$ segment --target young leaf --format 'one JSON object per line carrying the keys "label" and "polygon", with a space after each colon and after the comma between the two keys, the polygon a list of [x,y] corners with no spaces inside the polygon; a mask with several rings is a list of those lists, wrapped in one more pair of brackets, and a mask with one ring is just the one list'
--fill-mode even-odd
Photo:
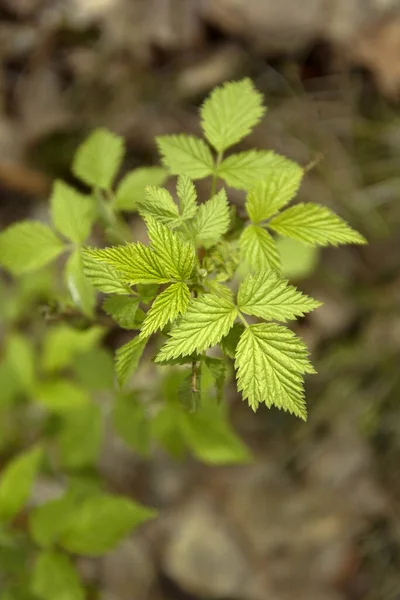
{"label": "young leaf", "polygon": [[246,208],[248,214],[252,222],[256,224],[273,216],[279,210],[289,203],[294,197],[299,189],[303,174],[303,170],[296,163],[288,161],[288,165],[283,169],[274,171],[264,180],[257,183],[250,191],[247,197]]}
{"label": "young leaf", "polygon": [[181,314],[185,313],[190,300],[190,291],[186,284],[181,281],[170,286],[159,295],[155,300],[146,316],[141,329],[140,337],[144,338],[149,336],[156,331],[165,327],[168,322],[173,321]]}
{"label": "young leaf", "polygon": [[280,258],[273,237],[266,231],[257,225],[250,225],[243,230],[240,239],[240,243],[241,259],[245,262],[249,269],[254,270],[269,269],[280,270]]}
{"label": "young leaf", "polygon": [[230,82],[216,88],[205,101],[201,109],[201,123],[206,139],[218,152],[222,152],[229,147],[235,144],[248,135],[264,114],[265,110],[262,104],[264,98],[255,88],[250,79],[246,78],[237,82]]}
{"label": "young leaf", "polygon": [[44,342],[42,361],[43,367],[46,371],[51,371],[63,368],[69,365],[77,355],[86,352],[95,346],[103,336],[105,332],[104,328],[97,326],[84,330],[75,329],[65,324],[59,324],[49,329]]}
{"label": "young leaf", "polygon": [[178,208],[169,192],[165,189],[160,187],[150,186],[146,188],[144,196],[139,203],[139,211],[142,217],[149,215],[153,217],[162,223],[170,227],[175,228],[180,224],[181,220],[179,216]]}
{"label": "young leaf", "polygon": [[98,556],[106,553],[115,548],[120,541],[136,527],[148,520],[157,516],[154,510],[136,503],[127,498],[103,493],[91,495],[82,501],[76,508],[74,517],[67,532],[62,536],[61,544],[68,552],[88,556]]}
{"label": "young leaf", "polygon": [[29,518],[29,533],[35,543],[43,548],[50,548],[53,544],[57,542],[61,534],[68,526],[68,522],[73,516],[75,508],[75,496],[69,492],[58,498],[47,502],[34,508],[30,513]]}
{"label": "young leaf", "polygon": [[304,342],[291,331],[283,326],[271,323],[266,323],[249,326],[242,335],[237,347],[235,364],[238,380],[238,390],[242,392],[244,399],[248,399],[250,407],[255,411],[260,403],[264,402],[268,407],[275,406],[296,415],[305,420],[306,414],[303,385],[303,374],[315,372],[308,359],[308,352]]}
{"label": "young leaf", "polygon": [[135,372],[147,342],[147,339],[141,339],[138,335],[129,342],[118,349],[116,353],[116,364],[115,366],[118,380],[120,387],[124,386],[130,376]]}
{"label": "young leaf", "polygon": [[43,454],[42,448],[34,448],[24,452],[11,460],[3,470],[0,480],[0,522],[9,522],[23,507],[28,500],[35,477],[39,469]]}
{"label": "young leaf", "polygon": [[241,311],[249,315],[253,315],[266,320],[277,320],[285,322],[287,320],[294,319],[321,306],[321,303],[308,296],[303,294],[273,271],[261,271],[253,276],[249,274],[240,286],[238,296],[238,306]]}
{"label": "young leaf", "polygon": [[115,431],[124,441],[130,447],[141,456],[145,457],[148,456],[151,440],[150,423],[143,405],[133,394],[129,395],[119,395],[114,405],[113,422]]}
{"label": "young leaf", "polygon": [[190,303],[188,309],[177,324],[171,329],[169,340],[164,344],[156,358],[156,363],[180,356],[190,355],[194,352],[201,352],[219,342],[230,330],[237,315],[237,310],[231,301],[222,297],[210,294],[204,294]]}
{"label": "young leaf", "polygon": [[112,293],[124,295],[131,294],[132,292],[128,284],[124,283],[123,278],[115,268],[108,264],[105,264],[97,260],[97,256],[95,249],[84,248],[81,253],[83,265],[83,272],[93,286],[100,291],[104,293]]}
{"label": "young leaf", "polygon": [[195,216],[198,207],[197,202],[197,194],[196,189],[192,181],[188,176],[184,175],[180,175],[178,178],[177,189],[177,195],[180,202],[180,212],[182,220],[187,220],[192,218]]}
{"label": "young leaf", "polygon": [[127,211],[134,211],[137,207],[138,203],[142,202],[145,194],[145,190],[147,186],[160,186],[165,182],[167,175],[165,169],[158,167],[146,167],[135,169],[124,176],[119,185],[116,191],[114,202],[114,206],[116,210]]}
{"label": "young leaf", "polygon": [[274,230],[282,235],[287,236],[300,241],[304,243],[319,246],[336,245],[349,243],[360,244],[365,244],[366,240],[362,235],[353,229],[342,219],[331,211],[326,207],[312,203],[300,203],[289,208],[270,221],[269,226]]}
{"label": "young leaf", "polygon": [[91,283],[90,279],[85,275],[84,270],[82,256],[80,250],[76,249],[70,256],[67,262],[64,273],[68,289],[74,302],[82,311],[86,316],[93,317],[94,309],[96,302],[96,295],[95,290]]}
{"label": "young leaf", "polygon": [[40,268],[52,261],[64,251],[65,247],[63,243],[53,232],[48,226],[38,221],[29,221],[27,220],[18,222],[12,225],[0,234],[0,264],[16,275],[20,275]]}
{"label": "young leaf", "polygon": [[195,264],[196,258],[195,251],[192,244],[186,242],[177,234],[172,231],[167,226],[160,223],[151,217],[147,217],[146,221],[148,232],[152,247],[156,253],[159,260],[162,266],[163,272],[173,278],[184,280],[190,278]]}
{"label": "young leaf", "polygon": [[101,410],[99,406],[93,403],[89,403],[78,409],[68,411],[63,414],[63,420],[61,430],[58,436],[58,441],[61,465],[66,469],[81,469],[95,466],[98,462],[103,435],[103,420]]}
{"label": "young leaf", "polygon": [[37,386],[34,393],[35,399],[39,402],[51,412],[61,414],[72,410],[79,409],[90,403],[90,398],[86,391],[69,380],[56,379],[54,380],[44,381]]}
{"label": "young leaf", "polygon": [[213,173],[214,167],[214,160],[210,149],[202,139],[194,136],[183,134],[178,135],[170,135],[157,137],[156,140],[159,152],[161,155],[163,164],[169,169],[172,175],[177,175],[181,174],[186,175],[194,180],[204,178]]}
{"label": "young leaf", "polygon": [[230,220],[229,207],[225,190],[222,189],[205,203],[201,204],[194,219],[190,224],[191,229],[198,245],[202,245],[207,248],[217,243],[229,228]]}
{"label": "young leaf", "polygon": [[226,158],[218,167],[218,176],[224,180],[229,186],[234,188],[247,191],[253,187],[257,181],[267,178],[271,172],[271,155],[275,154],[271,151],[261,151],[251,150],[233,154]]}
{"label": "young leaf", "polygon": [[105,300],[103,304],[103,310],[117,322],[122,328],[130,330],[131,329],[138,329],[138,323],[136,319],[136,315],[139,304],[139,300],[137,297],[127,296],[111,296]]}
{"label": "young leaf", "polygon": [[[22,388],[27,392],[31,392],[35,384],[35,351],[32,345],[28,339],[19,334],[15,333],[8,338],[6,350],[6,361],[13,371]],[[0,393],[4,393],[2,389]]]}
{"label": "young leaf", "polygon": [[105,129],[100,128],[94,131],[78,148],[73,161],[72,170],[75,176],[91,186],[109,190],[120,167],[124,151],[124,143],[123,138]]}
{"label": "young leaf", "polygon": [[32,591],[40,600],[85,600],[86,595],[77,571],[71,560],[64,554],[56,552],[42,552],[38,557],[34,566],[32,576]]}
{"label": "young leaf", "polygon": [[72,241],[77,244],[83,243],[89,235],[92,226],[96,216],[92,197],[81,194],[71,187],[61,181],[55,181],[50,199],[52,220],[57,231]]}

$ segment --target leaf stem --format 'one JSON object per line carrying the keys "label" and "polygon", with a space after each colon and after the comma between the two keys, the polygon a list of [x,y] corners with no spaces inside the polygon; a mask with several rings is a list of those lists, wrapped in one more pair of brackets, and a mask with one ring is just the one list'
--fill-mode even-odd
{"label": "leaf stem", "polygon": [[248,328],[251,326],[249,324],[241,312],[238,309],[238,316],[239,318],[247,329]]}

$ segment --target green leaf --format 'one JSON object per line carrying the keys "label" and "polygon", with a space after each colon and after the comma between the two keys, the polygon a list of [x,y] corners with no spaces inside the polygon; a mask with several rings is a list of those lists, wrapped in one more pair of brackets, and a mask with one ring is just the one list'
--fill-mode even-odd
{"label": "green leaf", "polygon": [[201,123],[206,139],[218,152],[222,152],[229,147],[235,144],[248,135],[264,114],[265,110],[262,104],[264,98],[255,88],[250,79],[246,78],[240,81],[227,83],[215,89],[204,103],[201,109]]}
{"label": "green leaf", "polygon": [[49,501],[42,505],[36,507],[29,515],[29,532],[34,542],[39,546],[46,549],[51,547],[59,540],[60,536],[68,527],[68,523],[74,516],[75,508],[76,504],[74,495],[68,492],[59,498]]}
{"label": "green leaf", "polygon": [[163,272],[173,278],[184,280],[190,278],[195,264],[196,258],[194,247],[189,243],[185,241],[168,227],[160,223],[151,217],[147,217],[146,221],[148,232],[152,247],[156,253],[159,260],[162,266]]}
{"label": "green leaf", "polygon": [[94,131],[78,148],[73,161],[72,170],[75,176],[91,186],[101,188],[106,190],[111,188],[113,181],[121,165],[124,149],[124,143],[122,138],[107,130],[101,128]]}
{"label": "green leaf", "polygon": [[114,206],[116,210],[127,211],[134,211],[137,207],[138,203],[142,202],[145,194],[145,190],[147,186],[160,186],[165,182],[167,175],[165,169],[158,167],[145,167],[143,168],[138,168],[126,174],[121,181],[116,191],[114,202]]}
{"label": "green leaf", "polygon": [[185,283],[179,282],[170,286],[165,290],[156,298],[147,314],[142,326],[140,336],[142,338],[150,336],[151,334],[160,329],[162,330],[170,321],[174,321],[179,315],[185,313],[190,300],[190,291]]}
{"label": "green leaf", "polygon": [[[35,352],[33,347],[29,340],[16,332],[8,338],[6,350],[6,360],[13,370],[22,388],[29,393],[33,388],[35,384]],[[2,389],[0,393],[4,393]]]}
{"label": "green leaf", "polygon": [[137,297],[127,296],[111,296],[105,300],[103,304],[103,310],[117,322],[122,328],[130,330],[131,329],[138,329],[138,323],[136,319],[136,315],[139,304],[139,300]]}
{"label": "green leaf", "polygon": [[240,244],[241,258],[250,270],[272,269],[280,271],[280,258],[273,237],[266,231],[257,225],[250,225],[243,230],[240,239]]}
{"label": "green leaf", "polygon": [[229,207],[225,190],[222,189],[205,203],[201,204],[194,219],[190,224],[191,229],[198,245],[202,245],[207,248],[217,243],[221,238],[229,229],[230,221]]}
{"label": "green leaf", "polygon": [[65,324],[59,324],[49,329],[44,342],[42,362],[45,370],[51,371],[63,368],[71,364],[76,356],[89,350],[97,344],[105,333],[105,329],[97,325],[85,330],[80,330],[70,327]]}
{"label": "green leaf", "polygon": [[78,249],[70,255],[65,268],[65,277],[68,289],[74,302],[82,311],[87,316],[92,317],[94,313],[94,309],[96,302],[96,295],[95,290],[91,283],[90,278],[87,277],[84,272],[83,262],[80,250]]}
{"label": "green leaf", "polygon": [[85,592],[83,588],[77,571],[71,560],[66,555],[55,552],[42,552],[38,557],[34,566],[32,576],[32,590],[35,595],[42,600],[85,600]]}
{"label": "green leaf", "polygon": [[321,306],[322,303],[300,292],[286,280],[281,278],[275,271],[260,271],[254,276],[248,275],[244,281],[240,284],[238,295],[238,304],[239,310],[249,315],[253,315],[266,320],[277,320],[285,322],[287,320],[294,319]]}
{"label": "green leaf", "polygon": [[241,323],[234,323],[233,327],[229,332],[220,342],[220,346],[222,350],[228,357],[233,359],[235,358],[236,350],[240,338],[244,330],[244,325]]}
{"label": "green leaf", "polygon": [[303,170],[294,162],[288,161],[288,165],[284,168],[272,172],[267,179],[258,182],[250,191],[247,197],[246,205],[246,209],[251,220],[256,224],[270,218],[279,210],[288,204],[295,196],[300,186],[303,175]]}
{"label": "green leaf", "polygon": [[180,212],[182,219],[186,220],[190,219],[194,217],[196,213],[198,208],[197,201],[197,192],[195,187],[192,181],[188,176],[184,175],[180,175],[178,178],[177,189],[177,195],[180,202]]}
{"label": "green leaf", "polygon": [[237,315],[237,311],[231,300],[211,294],[204,294],[190,303],[186,312],[175,326],[171,330],[169,340],[164,344],[156,358],[156,362],[191,354],[195,352],[201,352],[218,343],[230,330]]}
{"label": "green leaf", "polygon": [[82,250],[83,272],[93,286],[100,291],[104,293],[127,294],[131,294],[131,289],[123,280],[122,275],[112,266],[101,262],[95,258],[97,255],[94,249],[86,248]]}
{"label": "green leaf", "polygon": [[218,168],[218,177],[222,178],[230,187],[246,191],[252,188],[258,180],[266,179],[271,172],[271,158],[275,153],[268,151],[261,151],[251,150],[233,154],[228,157],[222,162]]}
{"label": "green leaf", "polygon": [[285,277],[289,279],[303,279],[311,275],[317,267],[319,256],[319,249],[313,246],[306,245],[293,239],[279,236],[276,242],[282,265],[282,272]]}
{"label": "green leaf", "polygon": [[269,226],[282,235],[287,236],[307,244],[321,246],[345,244],[349,243],[360,244],[365,244],[366,240],[362,235],[353,229],[342,219],[326,207],[312,203],[301,203],[291,207],[278,215],[270,221]]}
{"label": "green leaf", "polygon": [[58,413],[64,413],[71,410],[79,409],[87,405],[91,401],[86,391],[69,380],[56,379],[42,382],[36,387],[34,395],[36,400],[39,402],[51,412]]}
{"label": "green leaf", "polygon": [[43,454],[42,449],[36,447],[21,454],[9,461],[3,470],[0,480],[0,522],[11,521],[16,514],[22,509],[29,498],[34,479],[39,469]]}
{"label": "green leaf", "polygon": [[151,438],[150,423],[145,408],[135,395],[132,394],[128,395],[119,395],[114,405],[113,421],[115,432],[123,439],[125,443],[141,456],[146,457],[149,453]]}
{"label": "green leaf", "polygon": [[63,414],[63,421],[61,430],[58,436],[58,441],[61,464],[66,469],[81,469],[87,467],[91,467],[97,464],[101,447],[103,430],[103,420],[100,407],[93,403],[89,403],[79,409],[68,411]]}
{"label": "green leaf", "polygon": [[62,537],[61,544],[66,550],[75,554],[90,556],[98,556],[106,553],[115,548],[125,536],[129,534],[136,527],[150,519],[154,518],[156,514],[154,510],[136,503],[129,498],[105,494],[93,494],[82,501],[76,508],[74,518],[71,522],[69,529]]}
{"label": "green leaf", "polygon": [[38,221],[33,221],[25,220],[12,225],[0,234],[0,264],[16,275],[20,275],[40,268],[46,265],[60,255],[65,249],[63,242],[58,238],[48,226]]}
{"label": "green leaf", "polygon": [[116,353],[116,361],[115,366],[118,380],[120,387],[124,386],[130,376],[134,373],[138,366],[139,361],[141,357],[147,342],[147,339],[141,339],[138,335],[129,342],[118,349]]}
{"label": "green leaf", "polygon": [[104,348],[100,347],[95,347],[76,357],[73,363],[74,370],[79,381],[82,385],[91,391],[113,389],[114,385],[114,363],[113,358],[110,352]]}
{"label": "green leaf", "polygon": [[149,215],[158,221],[175,229],[180,224],[181,220],[179,213],[178,208],[171,195],[165,188],[150,186],[145,189],[144,197],[139,203],[139,211],[142,217]]}
{"label": "green leaf", "polygon": [[183,134],[178,135],[170,135],[157,137],[156,140],[159,152],[162,158],[162,162],[170,171],[174,175],[186,175],[194,180],[204,178],[213,173],[214,165],[213,157],[210,149],[202,139],[194,136]]}
{"label": "green leaf", "polygon": [[304,342],[291,331],[283,326],[271,323],[249,326],[242,335],[238,344],[236,352],[235,368],[237,369],[238,389],[248,401],[251,408],[255,411],[260,403],[264,402],[268,407],[275,406],[296,415],[305,420],[307,413],[304,399],[303,380],[303,374],[315,372],[308,359],[308,352]]}
{"label": "green leaf", "polygon": [[204,363],[209,370],[213,379],[214,380],[217,392],[217,400],[222,401],[223,395],[226,377],[227,372],[225,360],[224,359],[205,356]]}
{"label": "green leaf", "polygon": [[83,243],[89,235],[94,221],[96,217],[95,208],[91,197],[81,194],[71,187],[61,181],[55,181],[50,199],[52,220],[56,229],[67,238],[77,244]]}

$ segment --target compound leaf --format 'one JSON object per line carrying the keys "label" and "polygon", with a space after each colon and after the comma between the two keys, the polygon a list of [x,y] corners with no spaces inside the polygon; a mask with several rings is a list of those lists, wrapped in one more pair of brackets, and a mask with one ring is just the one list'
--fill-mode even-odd
{"label": "compound leaf", "polygon": [[159,329],[163,329],[168,322],[173,321],[181,314],[184,314],[190,301],[190,291],[186,284],[181,281],[170,286],[159,295],[158,295],[147,314],[142,326],[140,336],[142,338],[147,337]]}
{"label": "compound leaf", "polygon": [[286,327],[272,323],[263,323],[248,327],[241,336],[236,350],[235,365],[238,381],[238,390],[242,392],[244,399],[248,399],[250,407],[255,411],[260,403],[264,402],[268,407],[275,406],[296,415],[305,420],[307,415],[304,398],[303,374],[315,372],[308,359],[308,352],[304,342]]}
{"label": "compound leaf", "polygon": [[0,234],[0,264],[16,275],[20,275],[40,268],[52,261],[64,251],[65,247],[63,243],[53,232],[48,226],[38,221],[32,221],[26,220],[13,224]]}
{"label": "compound leaf", "polygon": [[190,224],[190,228],[198,245],[202,245],[207,248],[217,243],[229,228],[230,220],[229,207],[225,190],[222,189],[205,203],[201,204],[194,219]]}
{"label": "compound leaf", "polygon": [[241,257],[249,269],[254,270],[269,269],[280,270],[280,259],[274,239],[269,233],[257,225],[250,225],[243,230],[240,239],[240,247]]}
{"label": "compound leaf", "polygon": [[194,300],[190,303],[186,312],[175,326],[171,330],[169,339],[161,349],[156,358],[157,362],[192,354],[194,352],[201,352],[219,342],[223,337],[227,335],[232,326],[237,315],[237,311],[231,300],[211,294],[206,294]]}
{"label": "compound leaf", "polygon": [[146,222],[151,245],[155,252],[164,272],[173,278],[184,280],[190,278],[192,272],[195,264],[196,257],[194,247],[189,243],[185,241],[168,227],[157,221],[151,217],[147,217]]}
{"label": "compound leaf", "polygon": [[119,348],[116,352],[116,362],[115,364],[118,382],[121,387],[124,386],[130,376],[135,372],[147,342],[147,339],[143,339],[137,336],[131,340],[131,341]]}
{"label": "compound leaf", "polygon": [[271,151],[263,151],[251,150],[233,154],[226,158],[220,165],[218,169],[218,176],[224,180],[229,186],[238,189],[247,191],[253,187],[257,181],[267,178],[271,172],[271,155],[275,154]]}
{"label": "compound leaf", "polygon": [[115,210],[126,211],[135,211],[139,203],[143,202],[146,187],[151,186],[159,186],[163,184],[168,176],[166,170],[161,167],[145,167],[135,169],[125,175],[119,184],[115,194],[114,203]]}
{"label": "compound leaf", "polygon": [[175,175],[184,174],[194,180],[203,178],[213,173],[214,165],[213,157],[210,149],[202,139],[194,136],[183,134],[178,135],[173,135],[161,136],[156,138],[158,149],[161,155],[163,164],[170,170],[171,174]]}
{"label": "compound leaf", "polygon": [[345,244],[349,243],[360,244],[365,244],[366,240],[362,235],[353,229],[342,219],[326,207],[312,203],[300,203],[285,210],[270,221],[269,226],[274,230],[282,235],[292,238],[307,244],[321,246]]}
{"label": "compound leaf", "polygon": [[81,194],[71,187],[61,181],[56,181],[53,188],[50,200],[51,206],[51,214],[54,225],[58,232],[77,244],[83,243],[89,235],[91,228],[96,217],[95,209],[91,197]]}
{"label": "compound leaf", "polygon": [[222,152],[227,148],[235,144],[248,135],[264,114],[263,97],[255,88],[250,79],[246,78],[240,81],[227,83],[215,89],[205,101],[201,109],[201,123],[206,139],[218,152]]}
{"label": "compound leaf", "polygon": [[254,275],[248,275],[244,281],[240,285],[238,296],[238,306],[241,311],[249,315],[253,315],[266,320],[277,320],[285,322],[287,320],[294,319],[321,306],[321,303],[306,295],[300,292],[286,280],[281,278],[275,271],[261,271]]}
{"label": "compound leaf", "polygon": [[91,133],[87,139],[78,147],[73,161],[72,170],[75,176],[91,186],[103,189],[110,189],[114,179],[120,167],[124,151],[124,143],[123,138],[105,129],[101,128]]}
{"label": "compound leaf", "polygon": [[119,273],[117,269],[109,264],[103,263],[98,259],[99,256],[95,249],[85,248],[81,252],[83,267],[83,271],[86,277],[95,288],[104,293],[111,293],[124,295],[131,294],[132,292],[128,284],[123,281],[123,276]]}
{"label": "compound leaf", "polygon": [[170,193],[164,188],[153,186],[148,186],[145,191],[144,198],[139,203],[139,212],[144,218],[148,215],[152,216],[160,222],[170,227],[175,228],[180,224],[181,220],[179,214],[178,208]]}
{"label": "compound leaf", "polygon": [[178,178],[177,189],[177,195],[180,202],[180,212],[182,220],[187,220],[193,218],[196,213],[198,208],[197,201],[197,194],[196,189],[192,181],[188,176],[184,175],[180,175]]}

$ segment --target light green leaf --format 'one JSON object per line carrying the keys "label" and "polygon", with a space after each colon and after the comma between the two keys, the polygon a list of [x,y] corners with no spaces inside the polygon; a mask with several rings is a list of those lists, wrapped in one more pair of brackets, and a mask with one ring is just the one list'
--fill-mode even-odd
{"label": "light green leaf", "polygon": [[119,348],[116,352],[116,361],[115,366],[118,380],[120,387],[124,386],[130,376],[134,373],[138,366],[139,361],[141,357],[147,342],[147,339],[142,339],[138,336],[137,336],[131,340],[131,341]]}
{"label": "light green leaf", "polygon": [[96,217],[95,209],[92,197],[81,194],[73,188],[61,181],[55,181],[50,199],[52,220],[56,229],[67,238],[77,244],[83,243],[89,235],[91,228]]}
{"label": "light green leaf", "polygon": [[79,409],[85,406],[90,402],[90,398],[86,391],[69,380],[56,379],[42,382],[36,388],[34,393],[35,399],[39,402],[51,412],[58,413],[63,413],[72,410]]}
{"label": "light green leaf", "polygon": [[42,548],[50,548],[54,543],[58,542],[60,536],[68,527],[69,522],[74,515],[76,503],[74,494],[67,493],[59,498],[47,502],[34,508],[30,513],[29,518],[29,532],[34,542]]}
{"label": "light green leaf", "polygon": [[269,174],[267,179],[258,182],[250,191],[247,197],[246,205],[246,209],[251,220],[256,224],[271,217],[279,210],[288,204],[295,196],[300,186],[303,175],[303,171],[300,166],[288,160],[288,164],[282,169],[278,169]]}
{"label": "light green leaf", "polygon": [[58,238],[48,226],[38,221],[31,221],[28,220],[15,223],[0,234],[0,264],[16,275],[20,275],[40,268],[46,265],[60,255],[65,249],[63,242]]}
{"label": "light green leaf", "polygon": [[231,300],[211,294],[205,294],[194,300],[189,304],[187,311],[172,329],[169,335],[169,340],[164,344],[156,358],[156,363],[180,356],[190,355],[194,352],[201,352],[219,342],[223,337],[227,335],[232,326],[237,315],[237,311]]}
{"label": "light green leaf", "polygon": [[[35,351],[30,341],[25,337],[19,334],[15,333],[8,338],[6,349],[6,360],[13,370],[22,388],[27,392],[31,392],[35,384],[36,377],[35,374]],[[2,389],[0,393],[4,393]]]}
{"label": "light green leaf", "polygon": [[146,167],[135,169],[124,176],[119,185],[116,191],[114,202],[114,206],[116,210],[127,211],[132,211],[136,209],[138,204],[143,201],[145,194],[145,190],[147,186],[159,186],[163,184],[167,177],[167,172],[162,167]]}
{"label": "light green leaf", "polygon": [[243,398],[248,400],[250,406],[255,411],[263,401],[268,407],[275,406],[296,415],[305,420],[307,413],[304,399],[303,374],[315,372],[308,359],[308,352],[304,342],[291,331],[283,326],[271,323],[249,326],[242,335],[237,347],[235,365],[238,381],[238,390],[242,392]]}
{"label": "light green leaf", "polygon": [[271,151],[261,151],[251,150],[233,154],[226,158],[220,165],[218,169],[218,176],[221,178],[231,187],[242,190],[249,190],[260,180],[267,178],[272,171],[271,168],[271,157],[276,154]]}
{"label": "light green leaf", "polygon": [[140,336],[142,338],[150,336],[151,334],[160,329],[162,330],[170,321],[174,321],[179,315],[185,313],[190,300],[190,291],[185,283],[179,282],[170,286],[165,290],[156,298],[147,314],[142,326]]}
{"label": "light green leaf", "polygon": [[276,240],[276,243],[281,260],[282,266],[282,273],[286,278],[296,280],[303,279],[311,275],[317,267],[319,256],[319,249],[313,246],[306,245],[293,239],[279,236]]}
{"label": "light green leaf", "polygon": [[95,347],[86,352],[77,356],[73,362],[73,368],[80,383],[86,388],[91,391],[105,390],[113,389],[114,385],[114,362],[111,352],[101,347]]}
{"label": "light green leaf", "polygon": [[261,271],[253,276],[249,274],[239,287],[238,300],[238,304],[239,310],[249,315],[253,315],[266,320],[277,320],[285,322],[287,320],[294,319],[321,306],[321,303],[306,295],[300,292],[286,280],[281,278],[275,271]]}
{"label": "light green leaf", "polygon": [[154,510],[136,503],[125,497],[103,494],[91,495],[82,501],[76,508],[75,514],[68,531],[62,537],[61,544],[66,550],[75,554],[90,556],[98,556],[106,553],[115,548],[126,535],[139,525],[157,516]]}
{"label": "light green leaf", "polygon": [[22,509],[29,498],[34,479],[39,469],[43,454],[41,448],[35,447],[19,455],[8,462],[6,467],[2,471],[0,482],[0,522],[11,521],[16,514]]}
{"label": "light green leaf", "polygon": [[130,296],[111,296],[105,300],[103,304],[103,310],[117,322],[122,328],[130,330],[131,329],[139,329],[138,324],[136,319],[136,315],[139,304],[139,298]]}
{"label": "light green leaf", "polygon": [[263,97],[255,88],[250,79],[246,78],[240,81],[227,83],[215,89],[206,100],[201,109],[201,123],[206,139],[218,152],[222,152],[229,147],[235,144],[248,135],[264,114]]}
{"label": "light green leaf", "polygon": [[171,195],[165,188],[151,186],[146,187],[144,196],[138,205],[141,216],[145,218],[148,214],[160,222],[170,227],[175,228],[180,224],[181,220],[179,213],[178,208]]}
{"label": "light green leaf", "polygon": [[342,219],[326,207],[312,203],[301,203],[291,207],[278,215],[270,221],[269,226],[282,235],[287,236],[307,244],[321,246],[345,244],[349,243],[360,244],[365,244],[366,240],[362,235],[353,229]]}
{"label": "light green leaf", "polygon": [[149,453],[151,439],[150,422],[147,416],[145,408],[135,395],[131,394],[129,395],[119,395],[114,405],[113,420],[115,431],[124,441],[128,445],[141,456],[146,457]]}
{"label": "light green leaf", "polygon": [[97,464],[99,457],[101,447],[103,431],[103,420],[100,408],[97,404],[89,403],[79,409],[68,411],[63,414],[63,420],[60,432],[58,436],[58,441],[61,465],[66,469],[81,469],[87,467],[92,467]]}
{"label": "light green leaf", "polygon": [[99,326],[95,326],[85,330],[80,330],[70,327],[65,324],[59,324],[49,329],[44,342],[42,361],[43,366],[45,370],[50,371],[60,369],[69,366],[76,356],[89,350],[97,344],[105,333],[105,329]]}
{"label": "light green leaf", "polygon": [[82,311],[87,316],[92,317],[94,313],[94,309],[96,302],[96,293],[94,288],[91,283],[90,279],[85,275],[82,257],[79,248],[69,256],[64,273],[68,289],[74,302]]}
{"label": "light green leaf", "polygon": [[213,173],[214,165],[214,160],[210,149],[202,139],[194,136],[183,134],[178,135],[170,135],[157,137],[156,140],[159,152],[162,158],[163,164],[170,170],[171,174],[176,175],[182,174],[187,176],[194,180],[203,178]]}
{"label": "light green leaf", "polygon": [[124,281],[121,274],[113,267],[111,265],[102,263],[97,258],[96,250],[94,249],[85,248],[81,252],[83,267],[83,272],[93,286],[100,291],[104,293],[112,293],[124,295],[133,293],[130,288]]}
{"label": "light green leaf", "polygon": [[189,243],[185,241],[168,227],[160,223],[151,217],[147,217],[146,222],[151,245],[155,252],[162,266],[164,274],[167,273],[172,278],[184,280],[190,278],[195,264],[196,258],[194,247]]}
{"label": "light green leaf", "polygon": [[198,245],[202,245],[207,248],[217,243],[221,238],[229,229],[230,221],[229,207],[225,190],[222,189],[205,203],[201,204],[194,219],[190,224],[191,229]]}
{"label": "light green leaf", "polygon": [[190,219],[194,217],[196,213],[198,208],[197,201],[197,192],[195,187],[192,181],[188,176],[184,175],[180,175],[178,178],[177,189],[177,195],[180,202],[180,212],[182,219],[186,220]]}
{"label": "light green leaf", "polygon": [[243,230],[240,239],[240,245],[241,257],[250,270],[272,269],[280,271],[280,258],[273,237],[266,231],[257,225],[250,225]]}
{"label": "light green leaf", "polygon": [[122,138],[107,130],[101,128],[96,130],[81,144],[77,150],[73,161],[72,170],[75,176],[91,186],[106,189],[110,189],[114,179],[121,165],[124,149],[124,143]]}
{"label": "light green leaf", "polygon": [[56,552],[42,552],[38,557],[34,566],[32,576],[32,591],[36,596],[42,600],[85,600],[85,592],[83,588],[77,571],[71,560],[66,555]]}

